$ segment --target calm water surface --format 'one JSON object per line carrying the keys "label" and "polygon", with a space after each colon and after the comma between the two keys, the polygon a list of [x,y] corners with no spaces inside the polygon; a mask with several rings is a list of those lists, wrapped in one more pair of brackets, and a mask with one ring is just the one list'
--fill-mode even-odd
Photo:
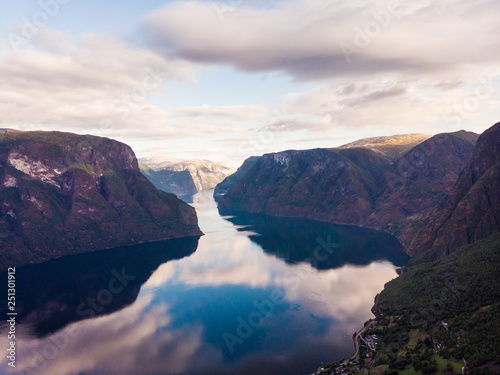
{"label": "calm water surface", "polygon": [[[296,219],[271,218],[261,215],[220,216],[209,190],[192,197],[192,204],[197,208],[201,228],[205,236],[68,257],[17,269],[17,365],[15,371],[8,367],[5,356],[0,357],[0,374],[66,374],[311,374],[319,365],[330,363],[352,353],[351,335],[370,317],[373,299],[386,282],[397,276],[396,269],[408,260],[396,239],[381,232]],[[8,348],[6,325],[1,328],[0,348]],[[5,316],[5,292],[3,284],[0,315]],[[2,284],[7,280],[5,272],[1,276]]]}

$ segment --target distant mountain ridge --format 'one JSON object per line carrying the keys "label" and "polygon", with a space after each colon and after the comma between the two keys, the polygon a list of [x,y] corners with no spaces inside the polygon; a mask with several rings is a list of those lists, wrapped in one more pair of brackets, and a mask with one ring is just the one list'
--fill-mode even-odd
{"label": "distant mountain ridge", "polygon": [[186,170],[182,171],[173,171],[166,169],[161,169],[157,171],[153,170],[147,165],[143,163],[139,163],[139,166],[142,173],[160,190],[174,194],[178,196],[192,195],[198,192],[190,172]]}
{"label": "distant mountain ridge", "polygon": [[203,190],[212,189],[233,171],[223,165],[197,159],[189,160],[183,160],[166,157],[147,157],[139,159],[141,170],[152,183],[159,189],[179,195],[191,195]]}
{"label": "distant mountain ridge", "polygon": [[152,157],[147,157],[139,158],[138,161],[142,163],[149,165],[147,166],[149,167],[155,171],[158,171],[177,163],[185,161],[183,159],[173,158],[174,157],[160,156],[154,156]]}
{"label": "distant mountain ridge", "polygon": [[405,134],[389,136],[384,136],[364,138],[338,147],[339,149],[358,148],[367,148],[375,152],[383,155],[394,161],[412,148],[420,144],[433,136],[429,135],[416,133],[414,134]]}
{"label": "distant mountain ridge", "polygon": [[0,269],[32,263],[38,263],[61,256],[187,236],[198,236],[202,234],[197,224],[197,217],[194,209],[171,194],[159,191],[140,173],[137,160],[130,147],[122,143],[106,138],[57,132],[7,132],[0,135]]}

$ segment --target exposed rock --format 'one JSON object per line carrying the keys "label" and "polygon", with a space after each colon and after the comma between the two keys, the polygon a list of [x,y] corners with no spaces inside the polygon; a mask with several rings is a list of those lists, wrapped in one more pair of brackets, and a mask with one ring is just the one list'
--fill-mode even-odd
{"label": "exposed rock", "polygon": [[235,183],[249,171],[257,161],[261,157],[255,156],[251,156],[244,161],[242,165],[238,168],[236,172],[226,177],[223,181],[216,185],[214,192],[214,197],[216,201],[217,201],[233,187]]}
{"label": "exposed rock", "polygon": [[384,180],[382,175],[390,169],[390,160],[370,150],[360,149],[332,150],[320,149],[301,151],[287,151],[269,154],[260,157],[244,176],[237,180],[228,193],[221,197],[219,204],[226,209],[262,213],[277,216],[304,217],[331,222],[360,225],[373,210],[374,198]]}
{"label": "exposed rock", "polygon": [[439,134],[425,141],[408,152],[395,162],[390,173],[386,175],[386,183],[376,202],[375,209],[364,225],[384,230],[396,236],[405,246],[409,252],[413,253],[413,246],[411,242],[415,232],[419,230],[421,223],[421,218],[427,214],[446,198],[463,170],[472,156],[478,135],[474,133],[459,131],[461,132]]}
{"label": "exposed rock", "polygon": [[226,177],[231,173],[230,169],[222,165],[211,162],[196,159],[190,160],[184,160],[162,157],[149,157],[140,159],[142,171],[155,185],[159,189],[179,195],[191,195],[203,190],[208,190],[212,189]]}
{"label": "exposed rock", "polygon": [[173,171],[165,169],[155,171],[142,163],[138,163],[141,171],[158,189],[167,192],[172,193],[178,196],[192,195],[198,192],[197,188],[194,183],[191,173],[187,170],[181,171]]}
{"label": "exposed rock", "polygon": [[500,123],[497,123],[482,134],[477,141],[473,156],[446,200],[429,213],[422,221],[425,230],[418,231],[410,245],[414,252],[420,252],[431,248],[441,256],[445,256],[465,245],[487,237],[500,230]]}
{"label": "exposed rock", "polygon": [[31,263],[37,263],[61,256],[178,237],[200,235],[195,210],[172,195],[159,191],[141,174],[133,151],[125,144],[105,138],[57,132],[7,132],[0,135],[0,269]]}
{"label": "exposed rock", "polygon": [[[373,167],[371,171],[376,179],[375,185],[381,184],[382,180],[380,171],[387,172],[388,165],[413,147],[430,138],[430,135],[418,134],[409,134],[405,135],[401,135],[378,137],[366,138],[335,148],[328,150],[338,155],[344,155],[361,165],[370,162],[365,158],[376,154],[378,160],[383,159],[383,167],[379,171]],[[247,159],[238,170],[215,187],[214,196],[217,200],[222,196],[229,192],[239,179],[243,177],[253,166],[258,161],[259,157],[254,156]],[[315,173],[319,172],[325,167],[316,165],[311,168]],[[276,162],[279,162],[279,158],[285,157],[285,155],[275,154]],[[372,153],[358,151],[361,149],[370,150]],[[364,156],[365,160],[360,159]]]}
{"label": "exposed rock", "polygon": [[391,163],[391,156],[383,153],[382,149],[372,151],[373,144],[383,145],[386,140],[377,138],[366,147],[355,148],[351,146],[335,149],[320,149],[304,151],[288,151],[265,155],[250,162],[216,188],[216,193],[225,194],[220,200],[221,209],[262,213],[277,216],[303,217],[336,223],[360,225],[384,230],[396,236],[402,242],[410,255],[427,250],[432,247],[444,255],[464,245],[485,237],[499,230],[500,216],[499,161],[500,125],[496,124],[479,138],[477,134],[464,131],[437,135],[421,143]]}

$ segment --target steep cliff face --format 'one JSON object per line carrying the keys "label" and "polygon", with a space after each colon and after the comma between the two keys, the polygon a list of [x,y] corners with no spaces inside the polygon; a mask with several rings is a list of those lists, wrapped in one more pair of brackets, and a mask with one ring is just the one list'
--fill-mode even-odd
{"label": "steep cliff face", "polygon": [[383,154],[384,146],[378,151],[365,147],[355,148],[351,146],[343,148],[302,151],[288,151],[266,155],[252,160],[216,188],[216,194],[225,194],[220,200],[220,209],[265,213],[269,215],[303,217],[338,223],[360,225],[384,230],[394,235],[402,242],[410,255],[427,250],[433,246],[440,252],[445,254],[460,246],[485,237],[498,230],[499,217],[498,200],[498,141],[498,123],[479,138],[477,134],[464,131],[437,135],[423,142],[392,162],[391,157]]}
{"label": "steep cliff face", "polygon": [[418,232],[410,245],[414,252],[420,252],[431,248],[441,256],[445,256],[463,246],[487,237],[500,230],[500,124],[499,122],[481,135],[477,141],[474,154],[447,198],[424,218],[423,223],[428,230]]}
{"label": "steep cliff face", "polygon": [[140,172],[134,153],[127,145],[110,139],[56,132],[7,132],[0,135],[0,268],[31,263],[37,263],[61,256],[178,237],[200,235],[195,210],[172,195],[158,191]]}
{"label": "steep cliff face", "polygon": [[215,187],[214,192],[214,197],[216,201],[217,201],[231,189],[237,181],[245,175],[255,164],[260,157],[256,156],[251,156],[244,161],[242,165],[238,168],[236,172],[228,176]]}
{"label": "steep cliff face", "polygon": [[228,168],[222,165],[197,159],[192,160],[182,161],[164,168],[167,170],[179,172],[182,171],[187,171],[191,174],[194,184],[196,187],[197,191],[208,190],[215,188],[215,186],[230,174],[231,170]]}
{"label": "steep cliff face", "polygon": [[402,156],[395,162],[390,172],[386,176],[386,183],[377,199],[374,211],[364,224],[368,226],[384,230],[396,236],[411,253],[412,250],[410,244],[413,235],[420,225],[421,218],[427,214],[446,198],[463,170],[472,156],[478,135],[474,133],[462,131],[454,133],[439,134],[425,141]]}
{"label": "steep cliff face", "polygon": [[198,192],[190,172],[186,170],[182,171],[172,171],[165,169],[155,171],[145,164],[139,163],[140,170],[159,190],[171,193],[179,196],[192,195]]}
{"label": "steep cliff face", "polygon": [[163,157],[140,158],[141,165],[141,169],[148,179],[154,183],[157,188],[164,191],[173,193],[177,195],[191,195],[203,190],[209,190],[213,188],[231,173],[230,169],[222,165],[215,163],[197,159],[189,160],[181,160]]}
{"label": "steep cliff face", "polygon": [[288,151],[264,155],[252,166],[246,174],[235,183],[228,193],[221,197],[219,205],[222,210],[237,210],[262,213],[278,216],[287,216],[311,218],[325,221],[360,225],[372,211],[374,202],[373,198],[379,189],[383,174],[390,166],[389,160],[367,149],[334,150],[316,149],[304,151]]}

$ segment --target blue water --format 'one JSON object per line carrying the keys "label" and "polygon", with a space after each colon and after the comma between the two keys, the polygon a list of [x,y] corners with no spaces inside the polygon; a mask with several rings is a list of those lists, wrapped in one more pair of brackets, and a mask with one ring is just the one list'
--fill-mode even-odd
{"label": "blue water", "polygon": [[[7,366],[7,358],[0,358],[0,374],[70,374],[310,374],[320,366],[350,355],[353,348],[351,336],[370,316],[374,298],[386,282],[397,276],[396,269],[408,260],[396,239],[383,233],[354,227],[332,225],[305,220],[272,218],[261,215],[220,216],[210,190],[193,196],[191,204],[196,207],[204,236],[92,253],[58,259],[43,264],[17,268],[18,313],[17,334],[17,365],[15,370]],[[5,325],[0,331],[0,348],[9,347]]]}

